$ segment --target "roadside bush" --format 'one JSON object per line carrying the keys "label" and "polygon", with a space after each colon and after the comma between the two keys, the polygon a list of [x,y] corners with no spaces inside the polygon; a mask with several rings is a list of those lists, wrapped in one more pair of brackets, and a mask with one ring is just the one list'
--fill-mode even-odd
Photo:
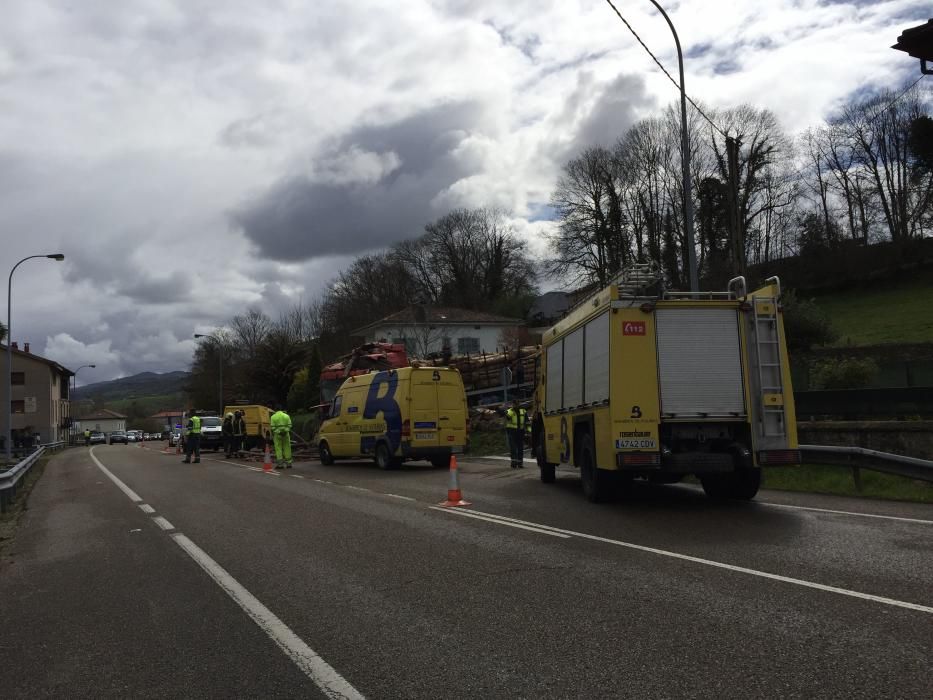
{"label": "roadside bush", "polygon": [[878,374],[879,370],[878,364],[871,358],[858,359],[854,358],[845,358],[831,362],[823,362],[816,365],[813,371],[813,383],[816,388],[823,389],[844,389],[863,388],[870,385]]}
{"label": "roadside bush", "polygon": [[782,304],[784,312],[784,326],[789,352],[806,351],[815,346],[826,345],[836,340],[837,336],[827,315],[811,300],[799,299],[794,290],[789,290],[783,294]]}

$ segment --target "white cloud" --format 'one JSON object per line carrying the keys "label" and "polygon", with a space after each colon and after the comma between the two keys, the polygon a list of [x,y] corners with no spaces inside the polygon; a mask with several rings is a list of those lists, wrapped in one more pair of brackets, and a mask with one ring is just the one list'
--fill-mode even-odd
{"label": "white cloud", "polygon": [[[254,304],[274,315],[297,299],[308,301],[356,254],[420,232],[424,223],[454,206],[496,205],[514,213],[514,224],[535,252],[544,254],[547,205],[560,165],[587,141],[609,141],[631,123],[676,99],[677,93],[605,3],[579,0],[426,0],[337,3],[135,0],[114,4],[38,0],[6,6],[0,32],[0,271],[29,254],[64,251],[66,264],[31,261],[17,271],[14,286],[14,339],[49,338],[45,352],[62,363],[98,363],[98,376],[187,367],[195,328],[214,328]],[[927,20],[929,4],[908,0],[862,2],[685,0],[669,7],[687,54],[686,81],[690,94],[715,108],[745,102],[774,111],[791,132],[818,121],[854,91],[896,85],[918,72],[916,62],[889,48],[902,29]],[[628,20],[676,77],[676,63],[669,29],[649,2],[620,4]]]}

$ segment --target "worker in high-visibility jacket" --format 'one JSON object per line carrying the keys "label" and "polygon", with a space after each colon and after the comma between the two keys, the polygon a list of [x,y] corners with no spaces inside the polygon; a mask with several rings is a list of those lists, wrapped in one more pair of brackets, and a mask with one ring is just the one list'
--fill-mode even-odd
{"label": "worker in high-visibility jacket", "polygon": [[527,411],[520,407],[519,399],[514,399],[510,408],[506,412],[505,417],[506,431],[510,452],[511,468],[523,468],[523,458],[525,433],[530,431],[530,425],[527,420]]}
{"label": "worker in high-visibility jacket", "polygon": [[194,463],[200,463],[201,418],[196,415],[192,415],[188,420],[186,425],[185,446],[185,459],[181,461],[184,463],[191,463],[192,454],[195,456]]}
{"label": "worker in high-visibility jacket", "polygon": [[291,438],[292,422],[290,416],[284,411],[280,405],[277,405],[275,413],[273,413],[270,419],[270,424],[273,440],[276,462],[275,469],[292,468],[292,459]]}

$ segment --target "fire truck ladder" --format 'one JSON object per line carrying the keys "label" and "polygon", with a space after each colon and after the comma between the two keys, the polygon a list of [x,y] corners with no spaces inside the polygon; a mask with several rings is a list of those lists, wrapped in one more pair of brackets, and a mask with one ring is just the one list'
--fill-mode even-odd
{"label": "fire truck ladder", "polygon": [[752,302],[755,349],[759,390],[760,414],[759,424],[761,438],[786,438],[786,418],[784,404],[784,391],[780,333],[777,313],[778,301],[780,294],[780,282],[775,278],[768,278],[770,283],[773,279],[779,290],[774,297],[753,297]]}
{"label": "fire truck ladder", "polygon": [[620,294],[624,296],[635,296],[644,295],[647,289],[656,284],[663,283],[664,277],[656,264],[652,263],[635,263],[625,267],[611,282],[617,285]]}

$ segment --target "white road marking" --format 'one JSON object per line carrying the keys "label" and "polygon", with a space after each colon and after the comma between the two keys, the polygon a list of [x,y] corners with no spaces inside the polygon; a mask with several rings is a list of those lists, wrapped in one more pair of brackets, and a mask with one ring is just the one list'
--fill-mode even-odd
{"label": "white road marking", "polygon": [[89,451],[90,456],[100,470],[122,491],[135,503],[140,503],[144,500],[139,496],[123,482],[106,468],[98,459],[94,453],[95,448],[91,448]]}
{"label": "white road marking", "polygon": [[139,508],[144,512],[148,514],[150,514],[155,513],[155,509],[151,506],[147,504],[143,503],[144,504],[139,504]]}
{"label": "white road marking", "polygon": [[[366,700],[359,692],[277,617],[215,561],[186,536],[177,532],[169,535],[254,621],[318,687],[327,697],[336,700]],[[138,504],[143,500],[105,467],[94,455],[92,447],[90,454],[95,463],[130,499]],[[152,518],[164,531],[174,529],[170,522],[160,516]]]}
{"label": "white road marking", "polygon": [[[469,511],[475,514],[480,514],[492,521],[501,521],[531,526],[539,529],[614,545],[667,557],[773,580],[880,603],[933,614],[933,607],[898,600],[785,576],[688,555],[570,530],[563,529],[479,511]],[[452,510],[448,512],[465,513]],[[447,509],[433,508],[440,511]]]}
{"label": "white road marking", "polygon": [[259,472],[264,471],[260,468],[256,467],[247,467],[248,469],[252,471]]}
{"label": "white road marking", "polygon": [[328,664],[274,614],[238,582],[215,561],[187,537],[179,533],[171,536],[181,548],[199,564],[204,570],[256,623],[320,689],[327,697],[344,700],[363,700],[363,696],[332,667]]}
{"label": "white road marking", "polygon": [[453,508],[443,508],[435,506],[430,506],[431,509],[485,521],[492,523],[552,536],[560,538],[569,539],[570,535],[557,532],[549,528],[548,529],[532,526],[529,524],[520,524],[483,516],[475,511],[466,511]]}
{"label": "white road marking", "polygon": [[[487,456],[476,457],[477,459],[506,461],[511,461],[511,458],[506,456],[491,455]],[[537,465],[536,459],[523,458],[523,463],[526,464]]]}
{"label": "white road marking", "polygon": [[292,474],[288,475],[292,477],[293,478],[302,479],[306,478],[305,477],[301,475]]}
{"label": "white road marking", "polygon": [[348,489],[365,492],[371,492],[371,489],[366,488],[353,485],[345,484],[341,485]]}
{"label": "white road marking", "polygon": [[395,494],[390,493],[386,493],[382,495],[384,495],[395,498],[410,501],[415,501],[416,499],[411,497]]}
{"label": "white road marking", "polygon": [[333,482],[321,479],[314,478],[313,481],[320,483],[327,484],[331,485]]}
{"label": "white road marking", "polygon": [[168,520],[161,516],[156,516],[151,519],[163,530],[174,530],[175,528]]}
{"label": "white road marking", "polygon": [[832,514],[844,515],[907,522],[928,525],[933,525],[933,520],[928,520],[868,513],[828,509],[766,502],[757,502],[758,504],[770,507],[790,509],[820,512]]}

